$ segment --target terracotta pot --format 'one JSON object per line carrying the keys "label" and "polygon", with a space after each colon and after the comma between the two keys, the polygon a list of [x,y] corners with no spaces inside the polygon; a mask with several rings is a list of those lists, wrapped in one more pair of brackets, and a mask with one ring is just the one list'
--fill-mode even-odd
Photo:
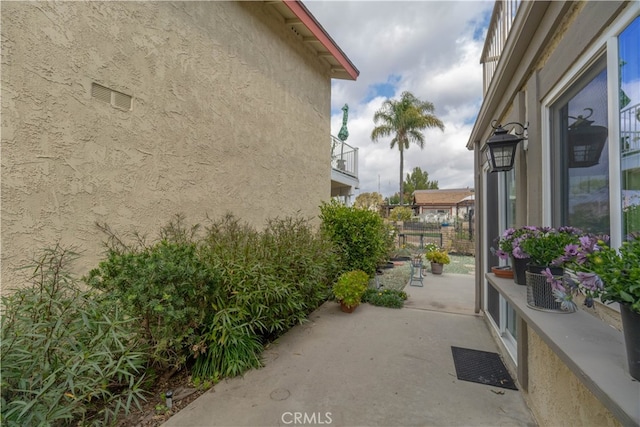
{"label": "terracotta pot", "polygon": [[500,267],[496,267],[495,265],[492,269],[493,274],[500,278],[512,279],[514,277],[514,273],[510,266]]}
{"label": "terracotta pot", "polygon": [[341,308],[342,311],[346,313],[351,313],[356,309],[357,305],[352,306],[348,306],[346,305],[342,302],[340,302]]}

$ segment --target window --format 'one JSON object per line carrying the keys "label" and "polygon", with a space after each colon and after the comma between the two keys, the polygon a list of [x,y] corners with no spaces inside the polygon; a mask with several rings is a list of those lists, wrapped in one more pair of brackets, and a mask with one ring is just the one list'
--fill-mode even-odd
{"label": "window", "polygon": [[546,225],[572,225],[595,233],[610,234],[612,245],[617,246],[632,233],[640,233],[640,42],[640,18],[636,9],[630,9],[612,26],[566,76],[556,90],[549,94],[546,110],[549,125],[548,140],[545,146],[549,166],[546,187],[550,191],[544,196]]}
{"label": "window", "polygon": [[552,186],[552,199],[555,205],[553,222],[555,226],[570,225],[591,232],[601,234],[610,234],[610,215],[608,141],[607,73],[604,56],[568,90],[552,107],[552,129],[551,150],[553,162],[552,171],[556,185]]}
{"label": "window", "polygon": [[619,36],[618,60],[619,66],[619,88],[620,142],[621,159],[622,215],[623,236],[640,232],[640,42],[640,17],[637,17]]}

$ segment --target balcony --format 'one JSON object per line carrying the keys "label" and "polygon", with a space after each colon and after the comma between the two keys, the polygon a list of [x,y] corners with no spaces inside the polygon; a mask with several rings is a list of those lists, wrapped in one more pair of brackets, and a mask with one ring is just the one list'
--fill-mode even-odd
{"label": "balcony", "polygon": [[353,147],[331,135],[331,196],[341,198],[344,203],[349,205],[354,191],[359,187],[358,172],[358,148]]}
{"label": "balcony", "polygon": [[622,145],[621,149],[623,157],[635,154],[640,153],[640,103],[620,111],[621,124],[621,128],[620,132]]}
{"label": "balcony", "polygon": [[516,16],[522,0],[503,0],[501,1],[496,1],[490,21],[483,51],[480,62],[483,64],[483,94],[486,94],[498,65],[499,61],[504,49]]}

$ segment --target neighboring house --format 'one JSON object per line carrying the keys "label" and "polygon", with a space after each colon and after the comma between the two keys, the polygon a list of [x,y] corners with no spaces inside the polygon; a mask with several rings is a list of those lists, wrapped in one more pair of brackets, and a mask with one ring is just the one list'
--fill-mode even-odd
{"label": "neighboring house", "polygon": [[329,152],[332,78],[355,80],[360,73],[300,1],[184,2],[1,2],[2,67],[1,72],[2,119],[1,225],[2,245],[2,291],[22,283],[15,269],[26,264],[38,250],[60,243],[75,246],[83,253],[76,272],[84,272],[100,259],[104,237],[94,224],[101,222],[122,233],[136,230],[152,238],[176,213],[184,213],[190,222],[216,219],[228,212],[260,228],[268,218],[291,215],[318,216],[320,203],[332,197],[332,159]]}
{"label": "neighboring house", "polygon": [[415,190],[413,194],[413,204],[414,214],[428,220],[431,218],[436,218],[450,221],[456,218],[463,219],[468,216],[474,205],[474,193],[473,189],[465,188],[467,189],[448,189],[426,190]]}
{"label": "neighboring house", "polygon": [[[535,225],[553,226],[570,225],[596,232],[611,234],[612,245],[618,246],[629,231],[640,231],[633,215],[637,210],[640,191],[640,62],[640,3],[636,1],[496,1],[481,60],[484,68],[484,99],[468,144],[475,154],[477,308],[485,313],[488,323],[495,331],[505,359],[515,370],[524,396],[540,425],[640,425],[640,384],[629,376],[621,332],[608,325],[619,326],[619,309],[598,304],[596,309],[569,314],[550,313],[533,310],[526,305],[526,288],[487,272],[499,261],[489,252],[495,238],[510,226]],[[492,173],[486,160],[486,142],[493,134],[493,120],[504,125],[510,122],[528,123],[527,138],[517,146],[515,166],[511,171]],[[603,147],[596,139],[573,141],[570,134],[581,120],[591,121],[594,127],[606,128],[608,137]],[[595,155],[589,160],[575,148],[592,142]]]}

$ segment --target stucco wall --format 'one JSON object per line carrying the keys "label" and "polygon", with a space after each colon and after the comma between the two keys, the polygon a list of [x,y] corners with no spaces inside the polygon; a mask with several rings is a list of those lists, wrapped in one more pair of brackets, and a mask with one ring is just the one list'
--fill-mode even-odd
{"label": "stucco wall", "polygon": [[[2,61],[2,292],[21,282],[14,268],[24,264],[38,248],[49,247],[58,241],[84,251],[76,271],[83,272],[98,261],[104,236],[96,229],[95,222],[106,223],[118,231],[138,230],[152,235],[176,213],[184,213],[191,223],[230,212],[260,227],[268,217],[291,215],[316,216],[319,204],[330,197],[330,79],[328,65],[318,59],[264,2],[93,2],[83,3],[1,2]],[[125,112],[91,96],[92,82],[132,96],[133,108]]]}
{"label": "stucco wall", "polygon": [[527,328],[528,332],[528,364],[529,368],[528,377],[529,387],[527,392],[522,391],[529,406],[541,426],[551,426],[555,425],[570,426],[620,426],[619,422],[567,367],[558,357],[531,328]]}

